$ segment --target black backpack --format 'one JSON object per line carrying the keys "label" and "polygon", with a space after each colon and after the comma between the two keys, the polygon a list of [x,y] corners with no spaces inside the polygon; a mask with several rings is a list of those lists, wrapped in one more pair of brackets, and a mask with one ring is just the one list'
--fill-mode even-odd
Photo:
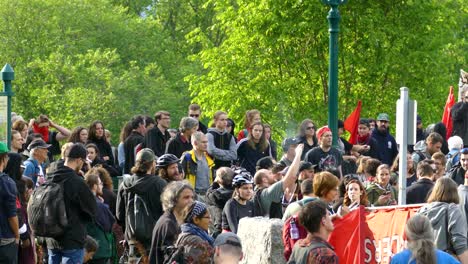
{"label": "black backpack", "polygon": [[184,250],[185,250],[184,246],[169,246],[164,249],[164,260],[163,264],[172,264],[177,263],[175,264],[184,263]]}
{"label": "black backpack", "polygon": [[152,236],[152,232],[155,225],[157,219],[154,219],[151,210],[147,205],[144,199],[139,195],[135,193],[129,192],[128,197],[126,209],[126,229],[128,230],[130,238],[133,238],[140,242],[151,241]]}
{"label": "black backpack", "polygon": [[257,216],[262,216],[262,217],[266,215],[267,213],[262,206],[261,201],[261,192],[264,190],[262,189],[257,189],[259,190],[255,191],[254,198],[253,197],[254,207],[254,215]]}
{"label": "black backpack", "polygon": [[58,183],[50,181],[46,182],[35,189],[28,203],[27,212],[30,226],[36,236],[58,238],[62,236],[68,224],[68,220],[65,206],[63,190],[63,184],[66,180]]}

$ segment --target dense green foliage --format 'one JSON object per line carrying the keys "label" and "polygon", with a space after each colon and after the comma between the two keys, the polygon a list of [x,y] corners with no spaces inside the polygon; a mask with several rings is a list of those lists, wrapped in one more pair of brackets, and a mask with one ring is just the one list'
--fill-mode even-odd
{"label": "dense green foliage", "polygon": [[[164,109],[173,113],[173,128],[191,101],[201,103],[206,117],[221,109],[229,112],[240,128],[246,110],[257,107],[262,113],[263,119],[272,124],[277,135],[285,133],[292,134],[302,119],[311,118],[323,126],[327,118],[328,38],[327,7],[319,1],[281,0],[167,0],[161,1],[93,0],[70,1],[58,0],[15,0],[0,3],[0,63],[10,63],[15,70],[13,110],[29,118],[44,112],[61,124],[71,127],[100,119],[115,133],[132,115],[141,113],[153,115],[156,110]],[[351,112],[359,99],[363,101],[363,116],[375,117],[378,112],[388,112],[394,119],[395,103],[401,86],[410,87],[410,97],[418,101],[419,110],[425,123],[440,121],[449,85],[456,85],[460,68],[466,67],[468,49],[466,44],[468,9],[462,0],[402,1],[389,0],[375,1],[351,0],[341,7],[339,70],[339,117],[343,118]]]}

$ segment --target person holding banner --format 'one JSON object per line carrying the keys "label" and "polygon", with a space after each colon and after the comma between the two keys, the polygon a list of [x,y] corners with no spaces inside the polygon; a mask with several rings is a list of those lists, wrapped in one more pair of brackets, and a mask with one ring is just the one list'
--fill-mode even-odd
{"label": "person holding banner", "polygon": [[450,264],[461,263],[449,254],[438,249],[434,249],[434,243],[433,230],[430,222],[427,217],[420,215],[415,215],[406,222],[405,232],[407,239],[407,249],[406,249],[392,257],[391,264],[417,264],[415,263],[434,264],[439,263]]}
{"label": "person holding banner", "polygon": [[382,164],[377,168],[376,181],[370,183],[367,189],[367,195],[370,203],[374,206],[381,206],[396,205],[398,201],[396,200],[398,195],[396,190],[390,183],[390,169],[387,164]]}
{"label": "person holding banner", "polygon": [[433,230],[435,245],[439,249],[457,256],[461,263],[468,263],[467,228],[467,223],[465,217],[459,207],[459,198],[457,190],[457,184],[451,179],[447,177],[443,177],[438,179],[432,191],[427,200],[428,204],[422,207],[418,212],[419,214],[427,216],[431,223]]}

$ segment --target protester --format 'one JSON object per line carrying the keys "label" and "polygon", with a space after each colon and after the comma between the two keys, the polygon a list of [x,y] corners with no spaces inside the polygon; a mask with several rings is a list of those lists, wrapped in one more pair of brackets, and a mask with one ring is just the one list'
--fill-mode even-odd
{"label": "protester", "polygon": [[40,185],[45,182],[45,163],[47,159],[48,149],[51,145],[45,143],[45,141],[41,139],[36,139],[29,144],[28,149],[30,152],[30,157],[24,163],[25,169],[23,175],[33,180],[34,186]]}
{"label": "protester", "polygon": [[281,164],[285,166],[283,167],[287,167],[290,166],[295,156],[295,148],[297,147],[299,140],[296,138],[286,138],[282,143],[283,156],[279,162]]}
{"label": "protester", "polygon": [[85,224],[90,221],[94,221],[96,214],[96,204],[94,195],[80,176],[75,172],[80,170],[84,163],[86,156],[86,150],[81,143],[75,143],[70,149],[65,158],[64,166],[59,167],[50,177],[50,181],[61,185],[63,188],[64,201],[68,220],[68,225],[63,234],[60,238],[46,238],[49,258],[49,264],[63,263],[69,261],[73,263],[82,263],[84,256],[84,243],[86,236],[86,231]]}
{"label": "protester", "polygon": [[303,180],[300,186],[302,195],[302,199],[299,200],[288,205],[283,215],[282,221],[286,221],[290,216],[294,215],[300,211],[305,204],[312,201],[318,199],[314,196],[313,189],[313,180],[311,179],[306,179],[304,180]]}
{"label": "protester", "polygon": [[[361,156],[357,159],[356,164],[357,162],[357,168],[356,173],[350,174],[348,175],[352,175],[355,178],[359,179],[363,184],[365,183],[367,179],[365,174],[364,169],[366,166],[366,162],[371,158],[367,156]],[[345,179],[347,175],[345,175]]]}
{"label": "protester", "polygon": [[[61,150],[59,141],[66,139],[70,136],[71,132],[66,128],[59,125],[52,121],[47,115],[42,114],[36,119],[31,119],[28,126],[33,128],[33,133],[39,133],[44,141],[48,144],[50,144],[48,155],[49,161],[54,161],[54,155],[60,154]],[[57,131],[51,131],[50,128],[53,128]]]}
{"label": "protester", "polygon": [[261,122],[256,122],[251,125],[250,130],[247,137],[239,141],[237,147],[237,154],[239,165],[244,168],[252,175],[254,175],[256,170],[255,168],[257,161],[263,157],[271,156],[271,149],[269,144],[265,136],[264,130],[264,126]]}
{"label": "protester", "polygon": [[88,141],[88,129],[84,128],[86,127],[79,126],[72,130],[70,137],[68,138],[68,142],[75,143],[80,143],[85,145]]}
{"label": "protester", "polygon": [[445,166],[447,161],[444,154],[441,152],[437,152],[432,155],[431,159],[434,163],[436,167],[436,170],[434,174],[433,181],[435,181],[440,178],[444,176],[445,176],[446,172]]}
{"label": "protester", "polygon": [[22,150],[24,142],[24,140],[21,135],[21,133],[15,130],[12,130],[11,133],[11,149],[10,151],[14,153],[20,153]]}
{"label": "protester", "polygon": [[327,204],[327,207],[330,213],[334,217],[341,217],[349,213],[348,207],[343,206],[341,210],[337,213],[333,208],[333,202],[337,201],[339,197],[338,189],[340,182],[336,176],[329,172],[325,171],[317,174],[314,178],[313,186],[313,190],[314,196],[318,198]]}
{"label": "protester", "polygon": [[444,155],[448,154],[449,150],[448,147],[448,143],[446,139],[447,132],[447,128],[443,122],[439,122],[434,125],[434,129],[433,132],[437,133],[442,136],[442,145],[440,151],[445,154]]}
{"label": "protester", "polygon": [[231,134],[234,138],[237,144],[237,139],[235,135],[235,124],[234,120],[230,119],[232,118],[227,118],[227,120],[226,131]]}
{"label": "protester", "polygon": [[256,210],[255,214],[258,216],[264,216],[272,218],[282,218],[282,207],[281,202],[284,195],[286,200],[290,200],[289,198],[293,196],[294,192],[294,188],[300,163],[300,158],[304,147],[301,143],[296,149],[296,155],[291,166],[289,168],[284,177],[278,181],[274,177],[271,171],[264,169],[257,171],[254,177],[254,182],[256,186],[254,201],[256,205]]}
{"label": "protester", "polygon": [[230,232],[237,233],[239,221],[245,217],[251,217],[255,216],[255,208],[253,200],[252,202],[253,192],[253,181],[251,180],[251,176],[245,173],[243,173],[235,176],[233,180],[233,185],[234,189],[233,198],[227,201],[224,207],[222,214],[222,229]]}
{"label": "protester", "polygon": [[298,141],[298,144],[304,144],[304,150],[301,158],[303,161],[308,151],[317,146],[318,146],[318,140],[316,136],[316,127],[312,120],[308,119],[306,119],[301,122],[301,124],[299,128],[299,132],[297,137]]}
{"label": "protester", "polygon": [[407,187],[406,194],[406,204],[412,204],[425,203],[429,194],[434,186],[433,179],[434,171],[430,160],[423,160],[418,164],[417,171],[418,181],[414,182],[411,186]]}
{"label": "protester", "polygon": [[209,155],[214,158],[215,165],[215,169],[222,167],[230,167],[235,160],[237,160],[237,147],[235,139],[231,134],[227,132],[226,128],[227,124],[227,113],[221,111],[217,111],[214,115],[214,128],[209,128],[206,135],[208,140],[208,148],[207,150]]}
{"label": "protester", "polygon": [[268,141],[271,149],[271,157],[275,160],[277,160],[277,145],[276,141],[273,140],[271,136],[272,132],[272,128],[270,124],[265,123],[264,126],[264,132],[266,140]]}
{"label": "protester", "polygon": [[178,236],[181,232],[180,228],[180,224],[184,222],[184,212],[191,203],[192,205],[194,198],[194,192],[192,187],[187,181],[176,181],[168,184],[161,195],[161,202],[165,213],[157,221],[152,233],[152,237],[151,248],[149,258],[149,263],[154,264],[163,264],[165,260],[170,257],[167,248],[174,245]]}
{"label": "protester", "polygon": [[[165,181],[160,178],[155,176],[155,155],[151,149],[146,148],[137,153],[135,166],[132,169],[132,175],[125,177],[118,190],[116,208],[116,217],[120,224],[125,227],[125,238],[129,246],[129,258],[138,257],[147,258],[151,244],[151,231],[145,232],[147,230],[152,230],[156,222],[163,213],[160,196],[165,186],[167,185]],[[135,213],[131,208],[136,206],[128,202],[138,198],[141,200],[141,204],[144,204],[147,211],[139,210]],[[128,219],[135,218],[145,222],[138,222],[136,219],[134,223],[126,220]],[[140,219],[136,213],[144,214]],[[140,228],[145,229],[140,232]],[[139,232],[137,233],[137,226]]]}
{"label": "protester", "polygon": [[428,264],[445,263],[450,264],[461,263],[449,254],[436,248],[435,250],[433,231],[431,224],[428,218],[424,216],[415,214],[407,222],[405,228],[405,233],[407,240],[407,245],[405,250],[393,256],[390,263],[393,264],[412,264],[421,263]]}
{"label": "protester", "polygon": [[463,140],[465,149],[468,145],[468,91],[465,91],[460,102],[457,102],[451,109],[451,116],[453,121],[453,125],[452,136],[459,136]]}
{"label": "protester", "polygon": [[246,111],[244,122],[244,129],[240,131],[239,132],[237,138],[237,142],[239,142],[243,139],[249,137],[247,136],[251,133],[252,125],[255,123],[261,123],[261,116],[260,112],[256,109],[254,109]]}
{"label": "protester", "polygon": [[197,201],[195,201],[186,211],[186,215],[184,222],[181,226],[181,232],[176,243],[176,247],[183,247],[184,263],[191,264],[191,263],[210,264],[212,261],[214,253],[214,239],[207,233],[211,217],[205,204]]}
{"label": "protester", "polygon": [[29,127],[27,122],[23,120],[18,120],[14,122],[12,122],[12,130],[16,130],[16,131],[20,132],[21,135],[24,141],[26,141],[27,138],[29,133]]}
{"label": "protester", "polygon": [[468,263],[467,230],[467,225],[465,217],[459,207],[459,198],[457,190],[457,185],[452,179],[445,177],[441,177],[436,183],[430,195],[427,200],[428,204],[419,209],[418,213],[427,216],[431,223],[433,230],[435,244],[438,249],[457,256],[462,263]]}
{"label": "protester", "polygon": [[[406,187],[410,187],[413,183],[417,181],[416,168],[413,162],[411,153],[407,152],[407,163],[406,165],[407,171],[405,175],[406,181]],[[398,186],[399,178],[399,164],[400,154],[398,154],[393,163],[391,169],[391,177],[390,181],[393,186]]]}
{"label": "protester", "polygon": [[300,223],[307,231],[307,238],[299,240],[295,243],[290,259],[290,263],[338,263],[338,257],[334,251],[334,249],[327,241],[330,234],[334,229],[334,227],[330,213],[327,209],[327,204],[320,200],[316,200],[305,205],[299,214]]}
{"label": "protester", "polygon": [[215,238],[221,233],[222,229],[222,214],[226,204],[228,200],[232,198],[234,190],[232,185],[233,183],[234,172],[231,168],[225,167],[220,167],[216,172],[216,177],[213,183],[207,191],[206,198],[207,203],[209,206],[209,211],[212,218],[212,225],[210,225],[210,234]]}
{"label": "protester", "polygon": [[18,259],[18,247],[20,238],[19,231],[19,226],[16,203],[17,191],[16,185],[13,179],[3,172],[3,171],[7,165],[8,159],[8,153],[9,151],[5,143],[0,142],[0,220],[0,263],[17,263]]}
{"label": "protester", "polygon": [[356,209],[361,205],[366,207],[371,206],[367,198],[367,193],[365,188],[362,182],[358,178],[352,177],[345,178],[340,185],[340,189],[344,187],[343,193],[343,197],[340,198],[333,206],[334,211],[342,211],[345,205],[349,211]]}
{"label": "protester", "polygon": [[390,178],[390,170],[387,164],[382,164],[377,168],[376,177],[376,181],[370,183],[366,190],[369,201],[371,205],[376,206],[396,205],[398,196],[397,191],[389,182]]}
{"label": "protester", "polygon": [[213,182],[214,168],[214,162],[208,154],[207,151],[207,147],[208,143],[207,136],[201,132],[197,131],[192,135],[191,140],[193,149],[183,154],[181,163],[185,173],[187,179],[190,183],[194,189],[198,199],[205,202],[205,196],[208,189]]}
{"label": "protester", "polygon": [[365,145],[369,146],[369,148],[361,153],[362,155],[374,158],[378,158],[377,147],[377,142],[373,137],[372,139],[370,124],[369,119],[361,118],[359,122],[358,129],[358,133],[357,140],[356,144],[361,145]]}
{"label": "protester", "polygon": [[197,131],[199,131],[206,135],[207,131],[207,127],[200,121],[201,115],[201,106],[195,103],[188,106],[188,116],[197,120],[198,122],[198,127]]}
{"label": "protester", "polygon": [[464,184],[458,186],[458,192],[460,200],[460,208],[463,213],[464,213],[465,217],[465,219],[468,219],[468,173],[465,173],[465,177]]}
{"label": "protester", "polygon": [[134,116],[130,122],[131,132],[129,136],[125,140],[123,145],[124,151],[125,162],[124,167],[123,171],[125,175],[131,173],[131,170],[135,164],[135,158],[137,153],[143,148],[142,146],[144,142],[144,136],[146,132],[146,126],[145,119],[142,115]]}
{"label": "protester", "polygon": [[305,157],[305,161],[312,163],[313,165],[317,165],[315,169],[318,172],[324,171],[330,169],[337,170],[339,175],[338,179],[342,177],[342,172],[341,168],[343,160],[342,155],[338,149],[332,146],[332,132],[326,125],[317,130],[317,137],[320,145],[312,149],[307,153]]}
{"label": "protester", "polygon": [[100,264],[107,264],[112,258],[116,248],[114,237],[112,233],[112,227],[115,221],[113,214],[110,210],[108,205],[102,202],[103,188],[103,183],[98,175],[94,170],[85,174],[85,182],[92,192],[94,194],[97,208],[95,222],[91,222],[86,224],[87,234],[94,238],[99,243],[99,247],[92,259],[87,263]]}
{"label": "protester", "polygon": [[148,130],[145,136],[145,147],[152,149],[156,156],[158,157],[162,156],[165,152],[167,143],[171,137],[168,131],[170,127],[171,120],[170,113],[166,111],[157,111],[155,115],[156,126]]}
{"label": "protester", "polygon": [[240,239],[236,234],[229,232],[220,235],[215,239],[214,246],[214,256],[213,260],[214,264],[237,264],[243,259],[242,246]]}
{"label": "protester", "polygon": [[190,117],[185,117],[180,120],[179,131],[175,138],[169,140],[166,146],[165,154],[172,154],[180,158],[185,151],[190,151],[192,148],[191,139],[191,135],[198,131],[198,126],[199,122],[197,119]]}
{"label": "protester", "polygon": [[412,155],[413,162],[414,164],[413,168],[417,168],[417,164],[421,161],[427,159],[431,159],[432,155],[435,153],[440,151],[442,146],[443,141],[443,137],[437,133],[433,132],[428,135],[428,137],[424,140],[426,141],[421,141],[417,143],[414,147],[414,152]]}
{"label": "protester", "polygon": [[389,124],[390,120],[388,114],[384,113],[380,113],[377,118],[377,125],[376,129],[373,129],[372,134],[372,138],[376,139],[377,145],[376,151],[378,154],[378,158],[381,162],[390,166],[398,154],[398,150],[396,142],[393,136],[389,132]]}
{"label": "protester", "polygon": [[461,154],[460,153],[463,148],[463,141],[460,137],[456,136],[453,136],[448,139],[449,152],[446,156],[446,160],[447,160],[445,168],[447,173],[451,171],[453,167],[457,166],[460,162],[460,158]]}
{"label": "protester", "polygon": [[88,168],[88,170],[91,168],[96,167],[96,166],[104,168],[112,177],[116,177],[120,175],[120,173],[113,166],[109,165],[109,163],[102,159],[101,159],[98,147],[93,143],[89,143],[84,147],[86,147],[87,153],[87,160],[90,164],[90,168]]}
{"label": "protester", "polygon": [[156,163],[157,173],[159,177],[160,177],[168,183],[172,182],[173,181],[179,181],[183,179],[184,178],[180,172],[179,171],[179,165],[180,159],[175,156],[176,155],[170,154],[164,154],[157,159],[157,165]]}
{"label": "protester", "polygon": [[87,236],[84,242],[84,254],[83,263],[90,263],[89,261],[93,259],[94,255],[98,249],[99,247],[99,246],[96,240],[90,236]]}
{"label": "protester", "polygon": [[466,171],[468,171],[468,148],[465,148],[460,151],[461,156],[460,157],[460,164],[452,168],[451,172],[449,172],[447,176],[451,178],[453,180],[459,185],[463,184],[464,182],[464,176]]}
{"label": "protester", "polygon": [[105,129],[104,124],[100,121],[95,121],[90,125],[89,130],[89,134],[88,143],[92,143],[96,145],[98,149],[99,158],[100,158],[105,161],[108,165],[113,166],[114,164],[114,158],[111,145],[109,143],[106,138],[105,133]]}
{"label": "protester", "polygon": [[103,202],[108,205],[110,210],[115,217],[116,209],[116,194],[114,193],[113,184],[111,177],[107,170],[103,168],[99,167],[95,167],[90,169],[87,173],[98,175],[103,185],[102,191],[102,195],[99,196],[103,198]]}

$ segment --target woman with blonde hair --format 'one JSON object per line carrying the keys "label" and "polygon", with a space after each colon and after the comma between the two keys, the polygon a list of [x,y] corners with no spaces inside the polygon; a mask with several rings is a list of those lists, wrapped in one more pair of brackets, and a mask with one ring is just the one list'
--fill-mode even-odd
{"label": "woman with blonde hair", "polygon": [[407,248],[401,252],[392,257],[391,264],[413,264],[420,263],[429,264],[444,263],[450,264],[455,263],[459,263],[456,259],[449,254],[445,252],[435,248],[434,242],[433,231],[429,219],[425,216],[416,214],[409,219],[406,224],[405,231],[407,239]]}
{"label": "woman with blonde hair", "polygon": [[433,230],[435,245],[439,249],[457,256],[462,263],[468,263],[467,228],[467,223],[465,218],[463,215],[459,206],[459,198],[457,190],[457,184],[451,179],[447,177],[443,177],[437,180],[427,200],[428,204],[425,205],[417,212],[428,217],[432,226]]}

